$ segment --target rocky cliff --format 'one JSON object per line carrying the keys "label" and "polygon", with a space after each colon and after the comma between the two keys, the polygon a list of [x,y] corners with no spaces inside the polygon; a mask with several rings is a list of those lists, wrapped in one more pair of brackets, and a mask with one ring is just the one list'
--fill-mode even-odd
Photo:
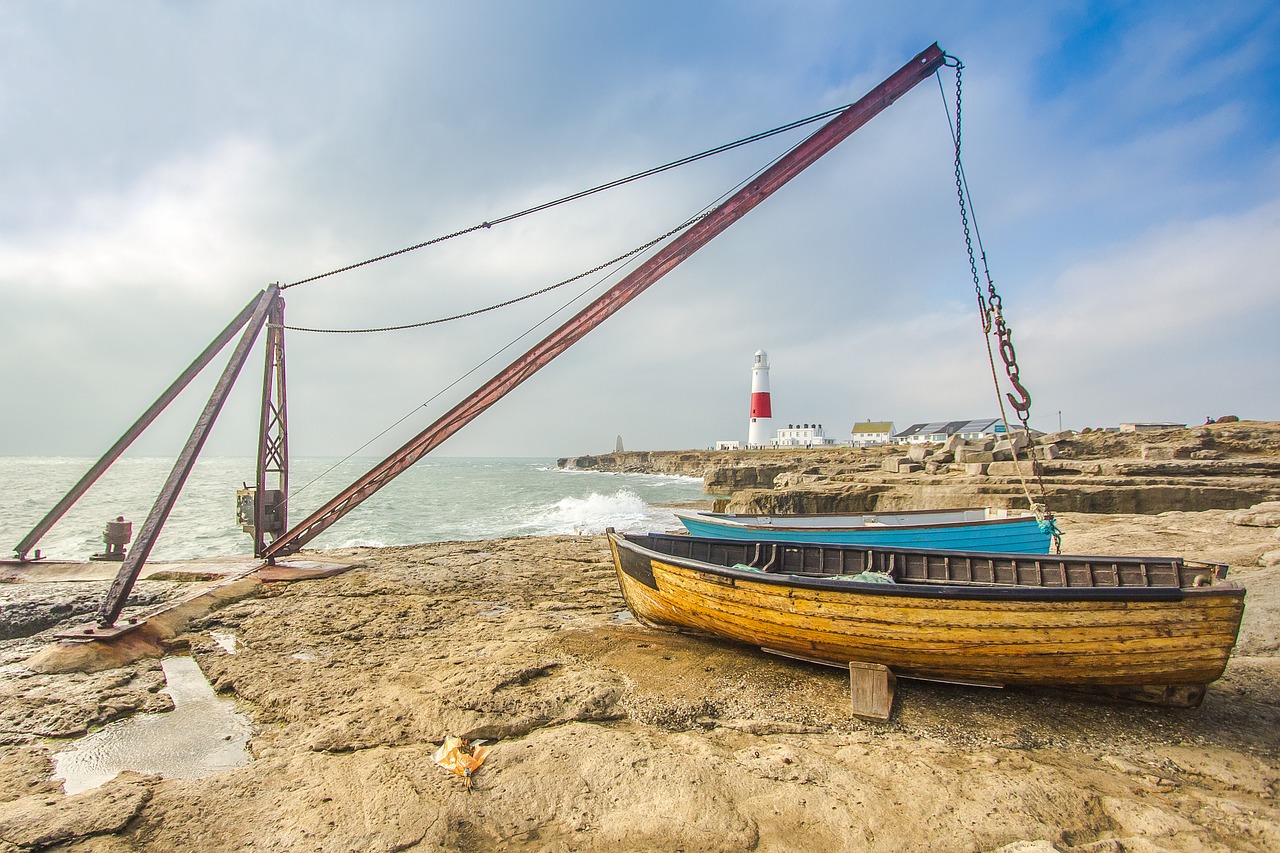
{"label": "rocky cliff", "polygon": [[731,512],[808,513],[882,511],[973,506],[1026,507],[1028,492],[1038,497],[1042,490],[1052,511],[1151,514],[1174,510],[1238,509],[1280,498],[1280,423],[1245,421],[1155,432],[1125,433],[1094,431],[1053,433],[1028,440],[1019,434],[998,443],[993,439],[965,442],[954,439],[943,445],[743,451],[637,451],[560,459],[560,467],[639,473],[661,473],[703,477],[705,491],[719,498],[716,504]]}

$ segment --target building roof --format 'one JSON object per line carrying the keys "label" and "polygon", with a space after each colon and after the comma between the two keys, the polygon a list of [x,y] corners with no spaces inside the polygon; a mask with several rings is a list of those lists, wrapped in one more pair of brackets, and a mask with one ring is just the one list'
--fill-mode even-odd
{"label": "building roof", "polygon": [[941,435],[948,436],[958,433],[964,433],[983,432],[999,421],[998,417],[997,418],[966,420],[943,422],[934,422],[915,424],[896,434],[895,438],[906,438],[919,435]]}
{"label": "building roof", "polygon": [[852,431],[853,434],[874,433],[887,433],[891,431],[893,426],[892,422],[881,422],[867,421],[854,424]]}

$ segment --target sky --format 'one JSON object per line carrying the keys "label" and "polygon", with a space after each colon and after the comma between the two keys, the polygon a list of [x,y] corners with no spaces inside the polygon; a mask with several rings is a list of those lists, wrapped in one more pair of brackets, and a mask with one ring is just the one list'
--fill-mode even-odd
{"label": "sky", "polygon": [[[100,456],[256,293],[428,240],[854,101],[934,41],[963,62],[963,159],[982,240],[1010,324],[1033,427],[1047,431],[1139,421],[1202,423],[1207,416],[1280,421],[1280,11],[1272,2],[765,2],[547,0],[543,2],[49,2],[0,4],[0,455]],[[775,425],[818,423],[839,440],[861,419],[910,423],[999,416],[963,241],[947,112],[955,110],[954,71],[917,87],[435,451],[448,456],[567,456],[627,449],[690,449],[746,437],[753,352],[768,351]],[[792,132],[564,206],[286,290],[287,324],[323,328],[377,327],[432,320],[501,302],[577,275],[654,239],[719,199],[804,137]],[[596,275],[501,311],[417,330],[357,335],[287,332],[290,443],[293,456],[387,455],[617,280]],[[204,452],[247,457],[255,452],[262,364],[255,351]],[[133,446],[136,454],[173,455],[181,448],[231,348]]]}

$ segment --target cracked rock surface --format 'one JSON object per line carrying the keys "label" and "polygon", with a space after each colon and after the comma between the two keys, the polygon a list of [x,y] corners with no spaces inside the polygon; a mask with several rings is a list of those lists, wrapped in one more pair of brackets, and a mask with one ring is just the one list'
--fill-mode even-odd
{"label": "cracked rock surface", "polygon": [[[776,658],[748,647],[643,627],[627,617],[603,537],[544,537],[326,552],[360,567],[329,579],[274,585],[194,621],[183,638],[217,690],[236,699],[255,722],[251,764],[204,778],[168,779],[125,774],[103,787],[68,798],[49,782],[49,755],[65,746],[59,739],[125,713],[163,706],[163,677],[153,660],[91,674],[36,674],[11,661],[0,669],[0,850],[575,850],[1174,851],[1280,849],[1280,625],[1280,567],[1258,565],[1258,556],[1276,543],[1271,530],[1233,523],[1230,510],[1150,516],[1067,516],[1073,550],[1179,553],[1194,559],[1226,559],[1250,591],[1238,653],[1199,709],[1185,711],[1119,703],[1082,694],[1028,689],[993,690],[901,681],[891,721],[871,724],[849,716],[847,677],[837,670]],[[486,739],[493,747],[469,789],[431,761],[446,735]],[[235,636],[234,655],[211,634]]]}

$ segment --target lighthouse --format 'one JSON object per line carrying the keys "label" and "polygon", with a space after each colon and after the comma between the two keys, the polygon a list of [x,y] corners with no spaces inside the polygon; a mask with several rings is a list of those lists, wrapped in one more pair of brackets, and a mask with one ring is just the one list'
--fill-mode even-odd
{"label": "lighthouse", "polygon": [[758,350],[754,356],[752,372],[752,386],[748,440],[748,447],[754,448],[766,446],[769,440],[771,421],[771,403],[769,387],[769,366],[766,351]]}

